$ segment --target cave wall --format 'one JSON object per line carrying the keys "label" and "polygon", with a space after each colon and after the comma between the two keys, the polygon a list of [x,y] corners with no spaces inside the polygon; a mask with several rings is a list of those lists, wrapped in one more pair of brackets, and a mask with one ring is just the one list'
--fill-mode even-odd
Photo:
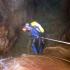
{"label": "cave wall", "polygon": [[67,28],[68,28],[70,20],[69,19],[69,9],[70,11],[69,6],[69,2],[70,4],[69,0],[43,0],[45,1],[41,0],[29,0],[27,3],[27,8],[28,14],[27,12],[28,16],[27,14],[28,20],[33,20],[34,19],[38,21],[39,23],[40,21],[40,25],[41,23],[43,27],[44,27],[48,34],[48,37],[60,40],[62,39],[60,39],[62,34],[65,30]]}
{"label": "cave wall", "polygon": [[[46,37],[58,40],[67,41],[64,36],[64,34],[65,34],[67,30],[69,30],[70,23],[68,22],[70,22],[69,17],[69,9],[70,11],[69,6],[70,1],[68,0],[43,0],[45,1],[41,0],[32,0],[26,1],[28,0],[24,1],[26,2],[26,9],[27,17],[26,22],[32,22],[30,21],[36,20],[44,27],[45,31],[45,37]],[[55,45],[53,44],[58,44],[60,43],[49,41],[47,41],[47,43],[53,45],[51,44]]]}
{"label": "cave wall", "polygon": [[[12,35],[13,36],[15,26],[16,27],[18,27],[27,22],[31,22],[33,20],[37,20],[44,28],[46,32],[45,33],[45,37],[47,37],[55,39],[61,40],[61,36],[65,29],[66,30],[68,28],[70,20],[69,22],[69,20],[70,12],[69,14],[70,10],[69,8],[70,4],[69,6],[70,1],[68,0],[43,0],[45,1],[41,0],[0,0],[0,10],[1,14],[6,18],[4,19],[7,19],[9,24],[10,24],[11,33],[10,36]],[[27,43],[29,39],[25,33],[21,32],[19,40],[16,45],[16,52],[20,53],[22,53],[17,51],[27,52],[26,51]],[[24,47],[23,49],[21,48]]]}
{"label": "cave wall", "polygon": [[[21,1],[17,0],[13,1],[15,0],[0,0],[0,12],[4,17],[8,19],[8,23],[10,23],[12,27],[13,26],[18,26],[22,24],[23,23],[27,22],[31,22],[32,20],[36,20],[45,28],[46,32],[47,35],[48,33],[48,37],[54,38],[56,39],[60,39],[60,37],[64,30],[70,26],[69,22],[70,22],[69,18],[70,14],[69,11],[70,13],[70,8],[69,10],[70,4],[69,6],[70,1],[68,0],[43,0],[45,1],[41,0],[19,0]],[[45,36],[47,36],[46,34]]]}
{"label": "cave wall", "polygon": [[45,1],[41,0],[19,0],[21,1],[17,0],[13,1],[15,0],[0,0],[1,5],[0,8],[1,15],[2,13],[4,17],[6,16],[8,20],[8,23],[12,24],[10,25],[14,27],[15,26],[19,26],[23,23],[27,22],[31,22],[32,20],[36,20],[43,26],[46,31],[46,34],[49,34],[44,36],[47,36],[51,38],[60,39],[60,37],[63,32],[66,28],[68,28],[70,20],[69,19],[70,13],[69,15],[70,9],[69,10],[70,4],[69,6],[70,1],[68,0],[43,0]]}

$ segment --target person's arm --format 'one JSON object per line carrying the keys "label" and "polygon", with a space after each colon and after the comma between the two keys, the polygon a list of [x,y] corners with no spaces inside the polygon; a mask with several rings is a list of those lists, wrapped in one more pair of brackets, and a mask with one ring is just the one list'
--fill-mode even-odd
{"label": "person's arm", "polygon": [[22,28],[22,31],[26,32],[27,31],[31,31],[32,28],[29,26],[27,27]]}

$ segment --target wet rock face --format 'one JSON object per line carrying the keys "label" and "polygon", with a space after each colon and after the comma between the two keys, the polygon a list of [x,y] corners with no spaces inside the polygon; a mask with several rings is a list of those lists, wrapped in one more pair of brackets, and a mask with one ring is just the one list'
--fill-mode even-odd
{"label": "wet rock face", "polygon": [[62,61],[51,57],[41,56],[28,55],[24,56],[15,58],[7,59],[3,61],[0,61],[0,70],[69,70],[70,69],[69,65],[70,67],[70,65],[64,64],[66,63]]}
{"label": "wet rock face", "polygon": [[64,32],[61,37],[63,38],[60,38],[64,41],[70,42],[70,26],[68,26],[68,27]]}
{"label": "wet rock face", "polygon": [[8,46],[9,42],[8,35],[8,30],[5,25],[1,25],[0,28],[0,52],[6,53]]}
{"label": "wet rock face", "polygon": [[60,58],[64,58],[70,60],[70,56],[69,52],[70,54],[70,50],[69,46],[62,46],[58,45],[60,46],[56,46],[50,47],[50,46],[45,48],[43,54],[47,56],[47,55],[52,56],[54,56]]}
{"label": "wet rock face", "polygon": [[[15,0],[0,0],[0,51],[1,53],[5,53],[9,51],[12,46],[15,42],[15,39],[16,41],[18,34],[19,36],[19,28],[21,28],[22,19],[22,15],[21,17],[22,14],[20,14],[21,12],[16,11],[15,13],[15,9],[19,9],[17,10],[21,9],[19,7],[19,5],[22,5],[19,3],[22,3],[20,2],[25,0],[20,0],[21,1],[17,0],[13,1]],[[8,24],[7,26],[5,25]]]}

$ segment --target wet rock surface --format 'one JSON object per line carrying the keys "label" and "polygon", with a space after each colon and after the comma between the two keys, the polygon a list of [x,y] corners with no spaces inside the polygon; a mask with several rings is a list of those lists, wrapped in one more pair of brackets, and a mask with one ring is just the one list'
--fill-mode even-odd
{"label": "wet rock surface", "polygon": [[49,55],[53,56],[66,59],[69,60],[70,60],[70,53],[69,55],[70,49],[68,44],[68,46],[64,45],[58,45],[54,46],[50,46],[45,48],[43,54],[43,55],[47,55],[46,56],[48,55],[51,56]]}
{"label": "wet rock surface", "polygon": [[0,60],[0,70],[70,70],[70,64],[66,62],[52,57],[47,57],[49,56],[45,57],[47,56],[42,56],[38,55],[40,56],[34,55],[22,55],[22,56],[14,58],[7,59],[3,61]]}

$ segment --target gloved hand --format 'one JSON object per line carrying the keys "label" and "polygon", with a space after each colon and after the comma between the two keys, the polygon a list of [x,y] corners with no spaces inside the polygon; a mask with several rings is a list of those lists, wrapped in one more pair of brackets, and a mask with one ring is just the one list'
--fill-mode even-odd
{"label": "gloved hand", "polygon": [[26,32],[28,30],[26,28],[22,28],[22,31]]}

